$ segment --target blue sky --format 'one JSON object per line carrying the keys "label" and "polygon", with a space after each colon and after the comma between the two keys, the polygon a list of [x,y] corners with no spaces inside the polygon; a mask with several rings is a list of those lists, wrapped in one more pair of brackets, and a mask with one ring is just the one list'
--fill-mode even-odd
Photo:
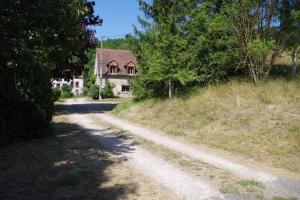
{"label": "blue sky", "polygon": [[142,12],[139,9],[138,5],[137,0],[94,0],[96,4],[94,10],[95,10],[95,14],[100,16],[103,20],[102,26],[96,28],[96,36],[99,40],[101,36],[108,36],[123,35],[128,34],[133,32],[133,25],[137,26],[139,30],[140,28],[137,18],[139,16],[143,16]]}

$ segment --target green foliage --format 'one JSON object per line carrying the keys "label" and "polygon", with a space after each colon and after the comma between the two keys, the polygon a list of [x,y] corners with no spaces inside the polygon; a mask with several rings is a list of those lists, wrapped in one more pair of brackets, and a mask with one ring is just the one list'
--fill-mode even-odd
{"label": "green foliage", "polygon": [[89,92],[89,88],[88,88],[84,86],[82,89],[82,92],[83,96],[88,96]]}
{"label": "green foliage", "polygon": [[114,108],[113,113],[116,114],[120,113],[125,110],[129,109],[130,107],[134,105],[134,101],[126,101],[121,103],[120,103]]}
{"label": "green foliage", "polygon": [[88,63],[84,65],[84,72],[83,76],[84,80],[84,86],[88,88],[90,88],[91,85],[95,84],[96,78],[95,74],[94,76],[95,59],[96,50],[95,49],[91,49],[86,52],[86,56],[88,57]]}
{"label": "green foliage", "polygon": [[135,41],[131,43],[139,61],[142,77],[133,83],[133,89],[134,93],[139,98],[158,95],[158,96],[167,95],[170,89],[174,92],[196,84],[204,84],[221,81],[233,70],[234,66],[237,62],[237,54],[231,50],[237,46],[236,41],[232,36],[233,31],[226,15],[222,13],[218,13],[214,11],[218,4],[213,2],[205,2],[200,6],[194,1],[163,1],[161,0],[150,3],[140,0],[140,5],[147,17],[152,19],[152,23],[144,20],[140,19],[141,24],[146,28],[143,32],[136,31],[137,36]]}
{"label": "green foliage", "polygon": [[108,81],[107,81],[104,87],[101,91],[101,97],[104,98],[113,98],[114,96],[113,92],[113,88],[115,87],[113,84]]}
{"label": "green foliage", "polygon": [[293,197],[286,197],[288,198],[284,197],[276,196],[278,197],[273,197],[272,200],[297,200],[297,198]]}
{"label": "green foliage", "polygon": [[70,86],[66,84],[64,84],[61,89],[61,97],[64,98],[69,98],[73,96],[72,90]]}
{"label": "green foliage", "polygon": [[53,102],[58,101],[61,95],[61,90],[60,90],[57,88],[52,88],[52,100]]}
{"label": "green foliage", "polygon": [[[145,14],[152,18],[154,22],[152,23],[141,20],[141,23],[146,26],[146,32],[141,32],[137,31],[138,38],[138,42],[132,42],[136,46],[133,48],[139,59],[140,66],[140,70],[143,75],[143,79],[138,80],[143,83],[141,87],[146,86],[145,90],[154,90],[153,87],[162,86],[159,93],[164,94],[168,94],[168,91],[176,89],[176,85],[174,83],[176,82],[180,85],[186,85],[198,79],[195,68],[187,65],[188,56],[187,49],[187,40],[180,34],[180,28],[177,24],[181,23],[184,17],[184,14],[188,14],[184,8],[185,3],[178,1],[171,2],[169,1],[154,1],[151,5],[143,1],[139,2]],[[138,92],[134,92],[137,93],[142,94],[142,89]]]}
{"label": "green foliage", "polygon": [[262,183],[262,182],[254,180],[242,180],[238,183],[242,186],[248,187],[252,187],[265,188],[265,187]]}
{"label": "green foliage", "polygon": [[22,140],[29,139],[43,136],[52,118],[53,102],[56,98],[53,94],[51,87],[51,78],[57,78],[66,77],[71,78],[73,74],[81,74],[85,62],[87,61],[84,52],[89,48],[93,47],[93,33],[89,27],[100,23],[100,19],[93,14],[93,3],[86,0],[66,0],[48,1],[38,0],[34,1],[28,0],[22,1],[0,1],[0,47],[7,50],[0,52],[0,85],[3,86],[0,90],[0,145]]}
{"label": "green foliage", "polygon": [[89,93],[89,97],[90,97],[94,100],[100,99],[99,98],[99,86],[94,84],[95,85],[91,85],[90,88]]}
{"label": "green foliage", "polygon": [[159,81],[157,81],[149,80],[143,76],[139,77],[138,77],[131,81],[131,87],[133,91],[133,94],[136,100],[139,100],[144,98],[151,97],[166,96],[165,84],[163,82]]}
{"label": "green foliage", "polygon": [[275,42],[274,40],[268,41],[263,41],[260,39],[256,39],[248,43],[248,47],[250,52],[255,58],[259,59],[261,57],[265,56],[269,53],[276,48]]}
{"label": "green foliage", "polygon": [[299,9],[300,7],[299,1],[294,0],[288,1],[280,1],[276,3],[269,1],[250,1],[234,1],[226,5],[224,9],[228,16],[229,21],[234,31],[234,35],[239,45],[239,46],[233,50],[240,56],[238,68],[241,68],[248,71],[248,73],[254,82],[267,78],[271,69],[275,62],[288,44],[285,38],[295,28],[292,28],[292,21],[291,14],[293,9]]}
{"label": "green foliage", "polygon": [[[103,41],[103,48],[114,49],[120,49],[129,50],[130,48],[129,40],[130,36],[128,35],[126,36],[125,37],[125,38],[109,39]],[[99,41],[97,46],[101,47],[100,46]]]}
{"label": "green foliage", "polygon": [[[299,14],[300,4],[297,0],[273,2],[269,1],[207,1],[189,0],[185,1],[179,0],[157,0],[153,1],[139,0],[140,7],[148,20],[139,19],[144,31],[136,31],[135,40],[130,43],[139,61],[142,77],[133,83],[134,94],[139,98],[158,95],[167,95],[170,90],[177,92],[190,86],[209,84],[226,80],[237,73],[248,73],[255,83],[268,77],[272,67],[286,46],[291,44],[299,45],[294,39],[299,39],[297,31],[299,26]],[[295,36],[289,44],[283,39],[289,34]]]}
{"label": "green foliage", "polygon": [[238,194],[239,192],[239,190],[235,187],[231,185],[222,185],[219,190],[221,193],[228,194]]}
{"label": "green foliage", "polygon": [[186,25],[187,37],[189,46],[188,47],[189,54],[188,61],[189,59],[188,65],[196,68],[199,82],[203,84],[218,82],[222,80],[231,72],[237,64],[238,54],[232,51],[237,46],[235,38],[231,36],[233,32],[227,16],[221,13],[214,13],[213,15],[212,8],[214,7],[213,3],[205,3],[200,7],[192,10],[191,19]]}
{"label": "green foliage", "polygon": [[247,47],[249,51],[249,53],[251,60],[250,66],[249,66],[252,72],[252,75],[255,81],[255,77],[256,75],[257,79],[261,79],[265,78],[270,75],[269,74],[270,69],[271,71],[271,66],[266,63],[270,54],[276,49],[276,45],[274,40],[272,40],[268,41],[259,39],[255,39],[255,40],[249,42]]}

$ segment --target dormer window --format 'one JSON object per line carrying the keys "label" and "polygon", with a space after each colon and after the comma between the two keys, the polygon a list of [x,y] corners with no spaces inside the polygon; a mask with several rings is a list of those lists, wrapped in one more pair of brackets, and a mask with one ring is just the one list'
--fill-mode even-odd
{"label": "dormer window", "polygon": [[134,75],[135,69],[134,71],[134,67],[128,67],[128,74],[130,75]]}
{"label": "dormer window", "polygon": [[126,65],[127,69],[127,71],[128,75],[134,75],[135,73],[135,64],[132,62],[131,62]]}
{"label": "dormer window", "polygon": [[116,74],[117,68],[116,66],[110,66],[110,69],[109,73],[112,74]]}
{"label": "dormer window", "polygon": [[118,64],[116,62],[112,61],[108,66],[109,70],[109,74],[117,74],[117,73],[118,67],[117,69]]}

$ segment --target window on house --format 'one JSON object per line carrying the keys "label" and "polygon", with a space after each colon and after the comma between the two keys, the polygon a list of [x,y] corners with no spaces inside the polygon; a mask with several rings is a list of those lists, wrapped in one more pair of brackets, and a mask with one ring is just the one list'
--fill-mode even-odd
{"label": "window on house", "polygon": [[117,68],[116,66],[110,66],[110,74],[116,74]]}
{"label": "window on house", "polygon": [[128,85],[122,85],[122,92],[129,92],[130,90],[130,86]]}
{"label": "window on house", "polygon": [[57,83],[56,86],[56,88],[60,89],[60,83]]}
{"label": "window on house", "polygon": [[75,87],[78,88],[79,88],[79,82],[75,82]]}
{"label": "window on house", "polygon": [[128,70],[128,74],[130,75],[134,75],[135,72],[133,67],[129,67]]}

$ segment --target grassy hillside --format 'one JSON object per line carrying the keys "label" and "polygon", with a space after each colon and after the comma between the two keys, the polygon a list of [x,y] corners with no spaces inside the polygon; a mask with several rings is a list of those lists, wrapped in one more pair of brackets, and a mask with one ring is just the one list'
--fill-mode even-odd
{"label": "grassy hillside", "polygon": [[120,104],[113,113],[117,115],[133,121],[141,123],[154,128],[162,130],[168,134],[179,137],[195,144],[203,144],[216,148],[232,152],[261,161],[268,163],[273,166],[279,167],[298,172],[300,171],[300,81],[294,81],[275,80],[255,85],[251,83],[232,81],[226,84],[206,87],[198,89],[185,97],[175,98],[171,100],[161,99],[151,99],[139,102],[129,102]]}

